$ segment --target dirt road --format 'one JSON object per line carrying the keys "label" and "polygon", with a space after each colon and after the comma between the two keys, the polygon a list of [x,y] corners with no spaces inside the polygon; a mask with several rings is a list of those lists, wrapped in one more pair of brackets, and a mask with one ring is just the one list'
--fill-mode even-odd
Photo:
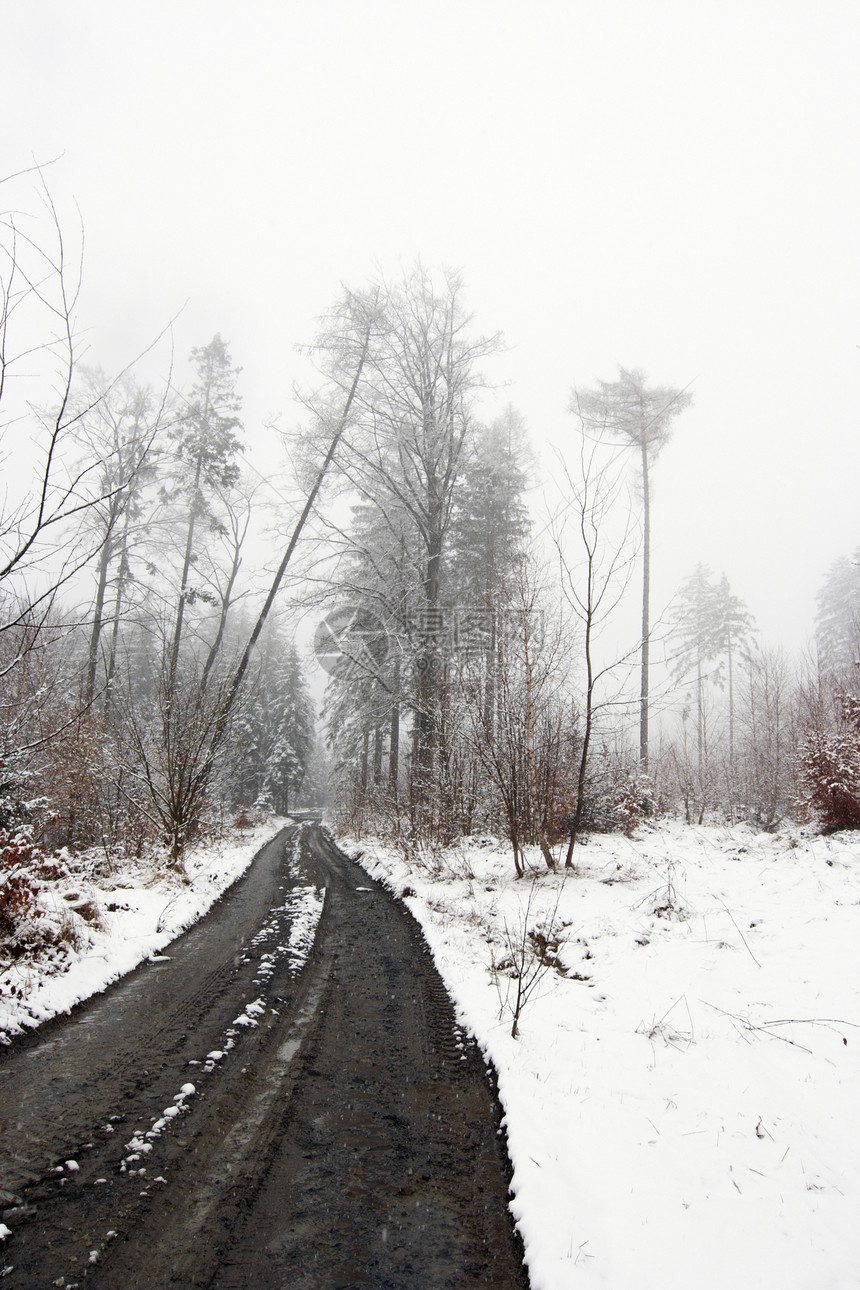
{"label": "dirt road", "polygon": [[[0,1282],[5,1287],[94,1287],[103,1290],[158,1290],[162,1287],[333,1289],[365,1287],[441,1290],[445,1287],[524,1288],[528,1285],[506,1207],[509,1170],[490,1075],[475,1045],[460,1030],[418,927],[406,910],[343,855],[318,825],[289,829],[263,850],[247,876],[157,963],[148,964],[100,998],[0,1054],[0,1217],[12,1233],[0,1247]],[[325,901],[313,950],[302,968],[296,958],[295,933],[324,889]]]}

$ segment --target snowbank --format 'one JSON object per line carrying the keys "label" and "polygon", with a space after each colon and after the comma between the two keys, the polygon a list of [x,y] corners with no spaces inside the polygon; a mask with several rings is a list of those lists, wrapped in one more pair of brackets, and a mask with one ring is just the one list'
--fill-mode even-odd
{"label": "snowbank", "polygon": [[57,1015],[69,1012],[76,1004],[102,990],[143,961],[164,949],[174,938],[198,920],[236,879],[246,871],[257,852],[283,828],[287,821],[277,819],[235,835],[227,841],[193,849],[185,857],[190,884],[181,884],[175,876],[164,873],[154,878],[151,869],[143,865],[119,871],[114,877],[95,886],[92,880],[75,885],[98,910],[98,919],[89,922],[76,917],[78,949],[70,948],[52,962],[24,961],[0,973],[0,1043]]}

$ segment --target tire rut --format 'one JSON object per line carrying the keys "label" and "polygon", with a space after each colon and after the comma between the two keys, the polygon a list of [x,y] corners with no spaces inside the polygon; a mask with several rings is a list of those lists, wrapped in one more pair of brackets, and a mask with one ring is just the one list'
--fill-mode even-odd
{"label": "tire rut", "polygon": [[[0,1259],[9,1270],[3,1284],[25,1290],[48,1285],[134,1290],[197,1286],[220,1290],[260,1286],[298,1290],[373,1287],[407,1290],[528,1286],[507,1205],[510,1171],[492,1075],[475,1043],[461,1030],[420,929],[408,911],[343,855],[318,825],[290,829],[260,854],[259,873],[238,883],[234,899],[244,925],[237,929],[231,903],[196,927],[198,974],[143,1043],[114,1040],[107,1049],[120,1068],[100,1093],[81,1075],[81,1088],[54,1087],[52,1133],[3,1177],[19,1182],[3,1218],[14,1231]],[[300,882],[325,888],[325,901],[311,958],[300,973],[271,947],[284,944],[290,889]],[[133,990],[134,1007],[122,1000],[115,1024],[135,1027],[137,1015],[152,1016]],[[225,1060],[204,1060],[208,1045],[232,1031],[234,1046]],[[178,977],[184,956],[179,941],[155,972]],[[256,1006],[255,1025],[236,1033],[236,1010]],[[73,1050],[73,1025],[46,1040],[60,1039],[60,1054]],[[105,1079],[105,1060],[85,1045],[98,1078]],[[0,1099],[11,1085],[2,1076],[16,1066],[0,1059]],[[178,1107],[162,1132],[151,1132],[170,1105]],[[31,1101],[30,1112],[51,1102],[49,1087]],[[81,1157],[73,1175],[56,1163]],[[181,1095],[184,1081],[194,1081],[195,1095]],[[94,1100],[82,1117],[87,1086]],[[77,1023],[87,1030],[87,1009]],[[39,1044],[26,1045],[37,1060]]]}

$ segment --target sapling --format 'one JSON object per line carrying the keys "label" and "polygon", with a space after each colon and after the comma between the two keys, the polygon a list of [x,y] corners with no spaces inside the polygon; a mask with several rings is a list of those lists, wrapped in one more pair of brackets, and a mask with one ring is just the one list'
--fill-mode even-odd
{"label": "sapling", "polygon": [[[542,928],[532,928],[530,915],[538,881],[537,876],[532,880],[525,909],[514,928],[505,919],[504,928],[507,955],[491,967],[500,997],[500,1018],[507,1009],[512,1015],[511,1037],[515,1039],[519,1036],[519,1018],[527,1003],[548,971],[554,968],[563,971],[556,956],[547,952],[547,947],[555,941],[556,919],[563,881],[559,886],[551,916]],[[508,985],[503,999],[499,978],[499,973],[506,973]]]}

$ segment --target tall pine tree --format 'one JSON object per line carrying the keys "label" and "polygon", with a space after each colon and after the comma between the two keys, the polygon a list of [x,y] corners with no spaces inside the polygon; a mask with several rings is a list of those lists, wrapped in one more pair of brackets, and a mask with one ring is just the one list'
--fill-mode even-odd
{"label": "tall pine tree", "polygon": [[197,378],[189,396],[184,414],[177,422],[174,435],[178,465],[177,491],[184,501],[185,533],[176,612],[169,648],[168,676],[172,685],[176,675],[186,606],[194,597],[191,577],[198,525],[213,520],[213,500],[218,490],[228,488],[237,481],[239,472],[236,457],[241,445],[239,438],[241,400],[236,390],[236,382],[240,369],[233,367],[227,345],[218,333],[206,347],[192,349],[191,356]]}

